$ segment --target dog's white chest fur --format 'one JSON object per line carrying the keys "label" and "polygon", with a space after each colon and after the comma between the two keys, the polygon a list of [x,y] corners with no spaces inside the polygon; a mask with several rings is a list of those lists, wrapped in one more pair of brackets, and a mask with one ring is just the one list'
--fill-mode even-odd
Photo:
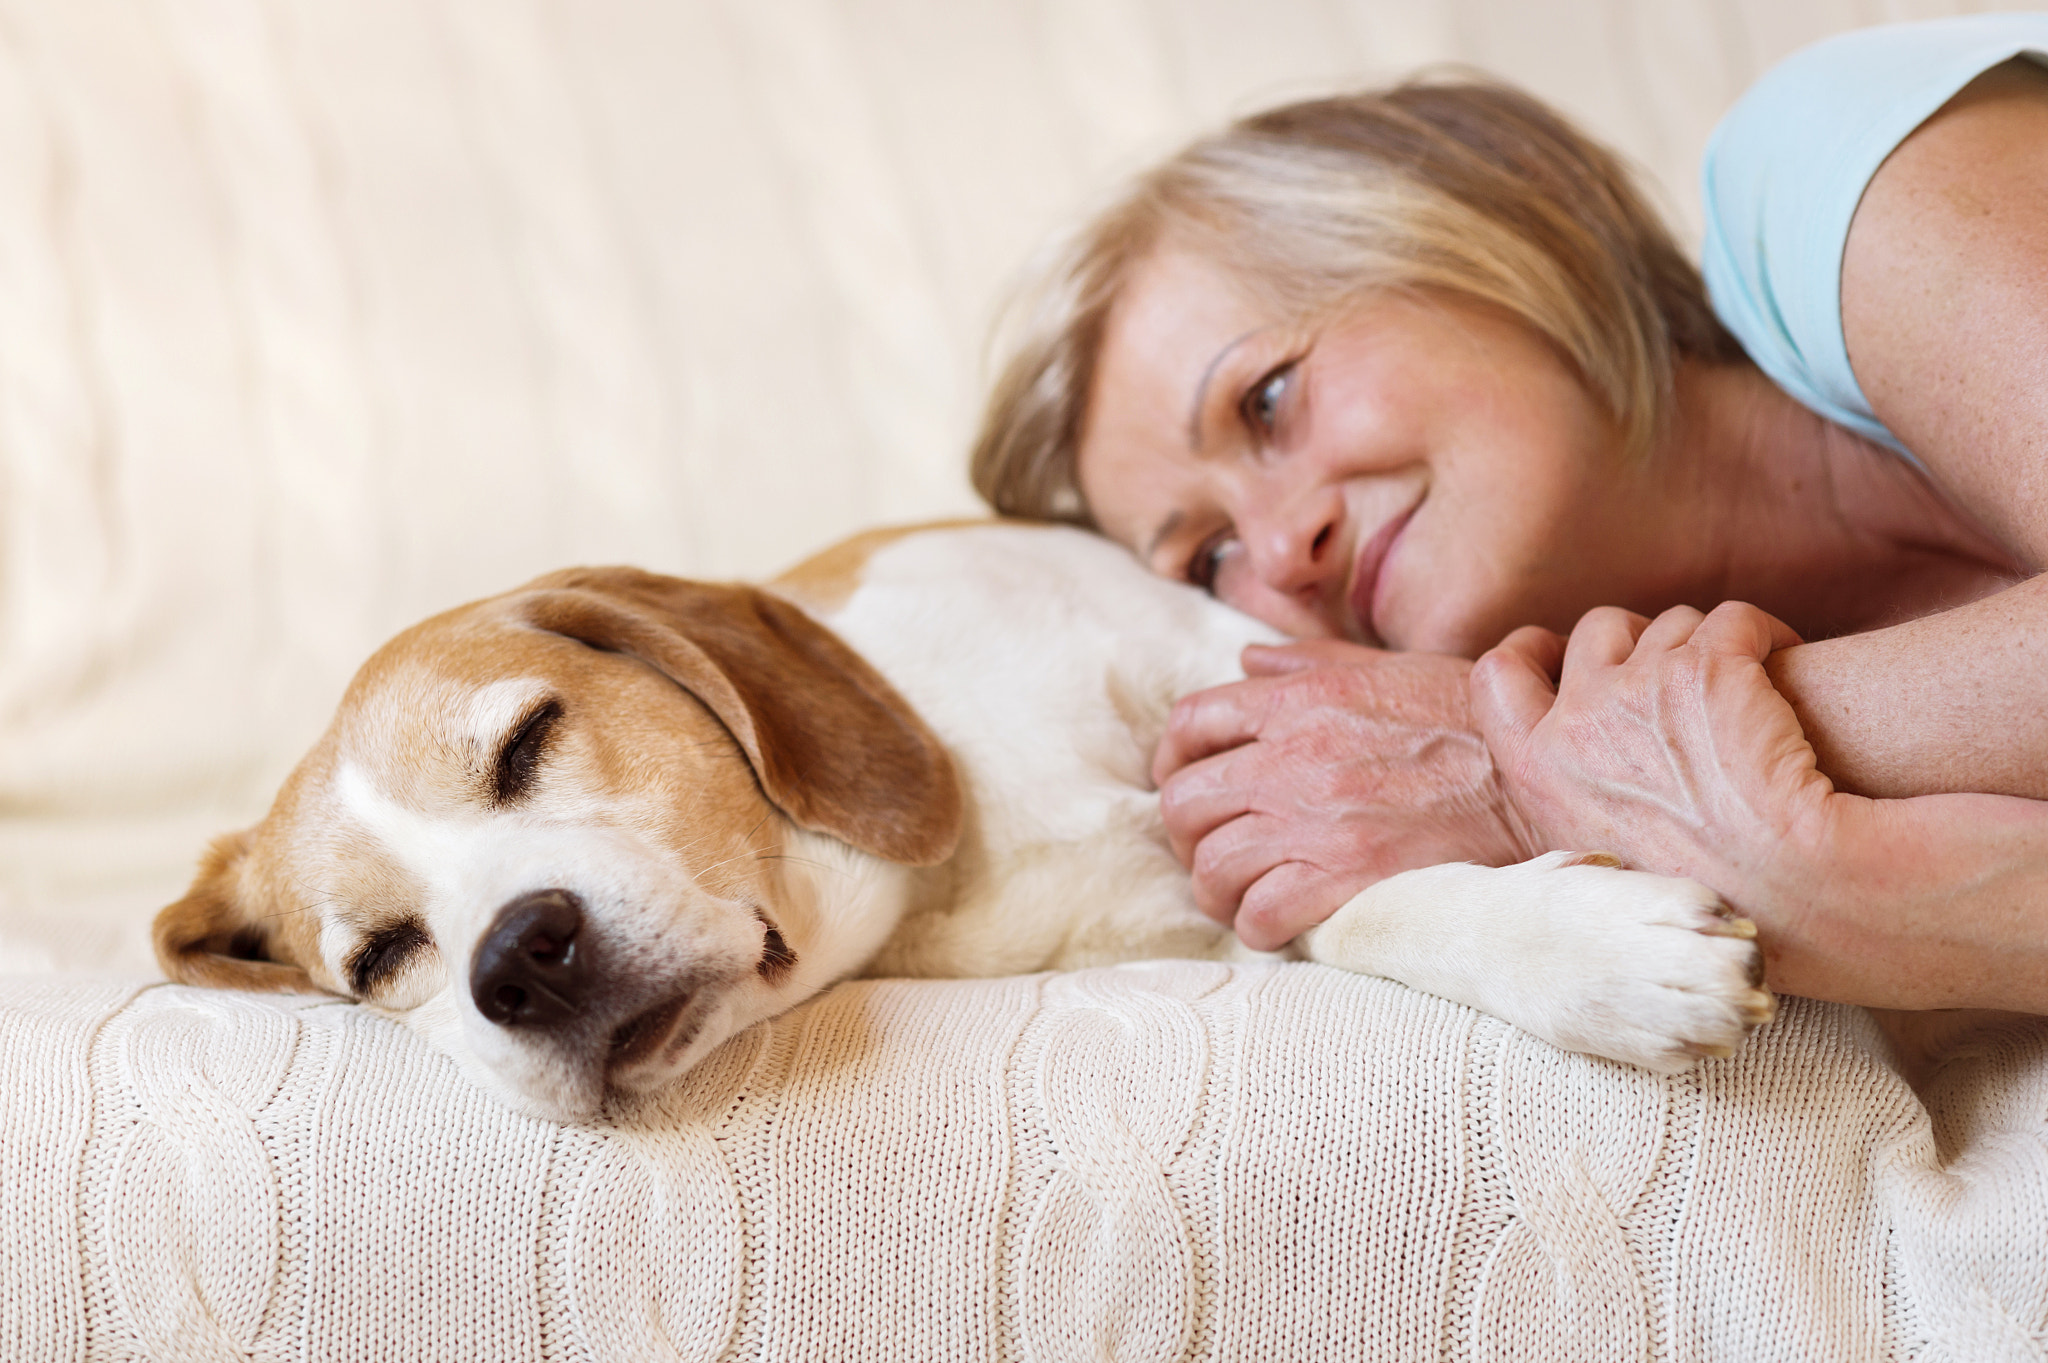
{"label": "dog's white chest fur", "polygon": [[1091,534],[1041,527],[979,526],[917,533],[884,546],[867,561],[855,592],[820,618],[886,676],[946,744],[964,779],[969,810],[961,850],[947,866],[928,873],[928,903],[910,915],[869,969],[877,974],[986,975],[1083,966],[1147,955],[1245,955],[1227,931],[1195,911],[1185,873],[1168,850],[1149,776],[1150,757],[1177,697],[1243,676],[1237,658],[1247,643],[1276,641],[1274,632],[1189,588],[1149,575],[1120,548]]}

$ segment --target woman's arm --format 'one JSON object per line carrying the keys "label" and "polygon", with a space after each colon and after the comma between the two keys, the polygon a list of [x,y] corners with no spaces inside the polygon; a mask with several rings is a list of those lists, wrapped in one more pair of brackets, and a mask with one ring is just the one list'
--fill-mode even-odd
{"label": "woman's arm", "polygon": [[1500,767],[1503,788],[1541,844],[1615,851],[1638,868],[1701,880],[1758,922],[1773,986],[1789,992],[1895,1008],[1983,1007],[2048,1013],[2048,802],[1963,793],[1879,801],[1837,791],[1820,769],[1795,715],[1765,674],[1764,660],[1792,636],[1755,608],[1729,603],[1708,616],[1680,607],[1651,622],[1614,608],[1590,613],[1567,642],[1542,629],[1520,630],[1474,666],[1473,710]]}
{"label": "woman's arm", "polygon": [[[2016,59],[1976,79],[1902,143],[1873,176],[1852,221],[1842,264],[1842,322],[1852,366],[1875,414],[1919,457],[1942,490],[2030,566],[2048,564],[2048,69]],[[2048,799],[2048,580],[2036,578],[1978,602],[1897,627],[1791,649],[1771,659],[1769,675],[1794,706],[1828,774],[1845,790],[1887,798],[1968,790]]]}
{"label": "woman's arm", "polygon": [[[1897,1008],[1988,1007],[2048,1013],[2048,802],[1996,794],[1940,794],[1879,800],[1838,790],[1765,668],[1803,659],[1816,693],[1868,696],[1830,736],[1863,726],[1885,737],[1929,724],[1913,685],[1967,696],[1994,673],[2015,681],[2012,697],[2039,696],[2043,670],[2022,678],[2025,651],[1975,673],[1970,652],[1899,655],[1987,628],[1984,602],[1959,624],[1943,617],[1821,645],[1790,648],[1791,634],[1752,607],[1724,606],[1702,637],[1700,613],[1681,608],[1650,624],[1621,610],[1594,611],[1566,643],[1545,630],[1523,630],[1472,668],[1455,659],[1387,653],[1328,641],[1249,653],[1254,679],[1182,701],[1155,764],[1176,849],[1191,865],[1202,906],[1256,946],[1275,947],[1323,919],[1359,888],[1401,870],[1449,859],[1504,863],[1555,848],[1614,852],[1639,869],[1702,880],[1760,924],[1773,987],[1810,996]],[[1977,739],[1964,722],[1991,707],[1963,708],[1935,716],[1963,736],[1965,758],[1949,763],[1941,739],[1899,739],[1894,779],[1938,771],[1949,790],[1967,790],[1973,761],[1987,784],[2039,782],[2039,752]]]}
{"label": "woman's arm", "polygon": [[1922,461],[1940,487],[2034,569],[2048,564],[2048,70],[2024,58],[1994,68],[1970,84],[1895,149],[1868,184],[1850,226],[1841,267],[1841,318],[1851,366],[1875,415]]}
{"label": "woman's arm", "polygon": [[[1536,631],[1518,634],[1474,671],[1475,705],[1513,798],[1547,843],[1609,845],[1646,868],[1703,879],[1758,919],[1776,986],[1821,997],[1899,1007],[1980,1006],[2048,1012],[2048,772],[2048,578],[2034,578],[1974,603],[1887,629],[1792,648],[1749,608],[1669,613],[1652,626],[1611,611],[1587,618],[1569,647]],[[1875,415],[1920,459],[1939,488],[2030,568],[2048,564],[2048,70],[2017,60],[1982,75],[1903,141],[1870,181],[1851,226],[1841,269],[1842,323],[1851,364]]]}
{"label": "woman's arm", "polygon": [[1770,679],[1793,706],[1825,772],[1840,790],[1885,799],[1965,791],[2048,799],[2048,577],[2042,575],[1965,606],[1884,629],[1780,650],[1765,664]]}

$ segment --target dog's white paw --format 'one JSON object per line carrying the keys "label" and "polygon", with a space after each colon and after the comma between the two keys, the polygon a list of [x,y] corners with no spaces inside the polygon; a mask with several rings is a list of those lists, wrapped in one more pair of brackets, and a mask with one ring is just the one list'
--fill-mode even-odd
{"label": "dog's white paw", "polygon": [[1517,959],[1502,966],[1519,977],[1525,965],[1535,968],[1522,993],[1528,1017],[1511,1019],[1560,1046],[1671,1072],[1685,1070],[1701,1058],[1730,1056],[1750,1030],[1772,1020],[1776,999],[1762,987],[1763,969],[1754,923],[1733,913],[1717,894],[1697,882],[1629,871],[1605,854],[1552,853],[1504,872],[1529,875],[1536,916],[1549,926],[1520,938]]}
{"label": "dog's white paw", "polygon": [[1774,1017],[1776,1000],[1764,989],[1754,925],[1733,913],[1714,892],[1695,882],[1629,871],[1605,854],[1559,852],[1512,867],[1438,866],[1394,877],[1360,893],[1305,942],[1312,959],[1392,978],[1485,1010],[1558,1046],[1673,1073],[1704,1058],[1730,1055],[1749,1031]]}

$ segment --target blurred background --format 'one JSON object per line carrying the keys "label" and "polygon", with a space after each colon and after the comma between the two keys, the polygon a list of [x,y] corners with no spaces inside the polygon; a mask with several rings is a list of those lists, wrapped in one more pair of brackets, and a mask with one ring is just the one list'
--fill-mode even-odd
{"label": "blurred background", "polygon": [[765,575],[855,527],[976,510],[963,473],[998,303],[1033,254],[1132,171],[1221,121],[1276,101],[1396,78],[1432,62],[1465,62],[1526,85],[1632,156],[1688,241],[1698,240],[1696,161],[1716,118],[1751,80],[1792,49],[1842,28],[2005,6],[1926,0],[0,0],[0,970],[100,966],[148,971],[147,919],[181,891],[206,837],[257,818],[370,649],[411,620],[573,562],[625,562],[700,577]]}

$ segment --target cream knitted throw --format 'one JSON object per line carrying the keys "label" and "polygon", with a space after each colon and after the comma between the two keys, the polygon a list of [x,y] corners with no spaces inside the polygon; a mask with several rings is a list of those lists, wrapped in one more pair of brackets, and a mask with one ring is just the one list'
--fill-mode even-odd
{"label": "cream knitted throw", "polygon": [[1796,1002],[1737,1057],[1675,1080],[1550,1050],[1485,1017],[1390,984],[1321,969],[1169,962],[1044,978],[851,984],[726,1046],[658,1110],[614,1125],[558,1129],[505,1112],[408,1035],[352,1006],[77,979],[14,980],[0,990],[0,1082],[6,1089],[0,1359],[432,1359],[1551,1359],[2042,1359],[2048,1322],[2048,1031],[2017,1031],[1949,1069],[1927,1110],[1882,1061],[1882,1044],[1859,1011]]}

